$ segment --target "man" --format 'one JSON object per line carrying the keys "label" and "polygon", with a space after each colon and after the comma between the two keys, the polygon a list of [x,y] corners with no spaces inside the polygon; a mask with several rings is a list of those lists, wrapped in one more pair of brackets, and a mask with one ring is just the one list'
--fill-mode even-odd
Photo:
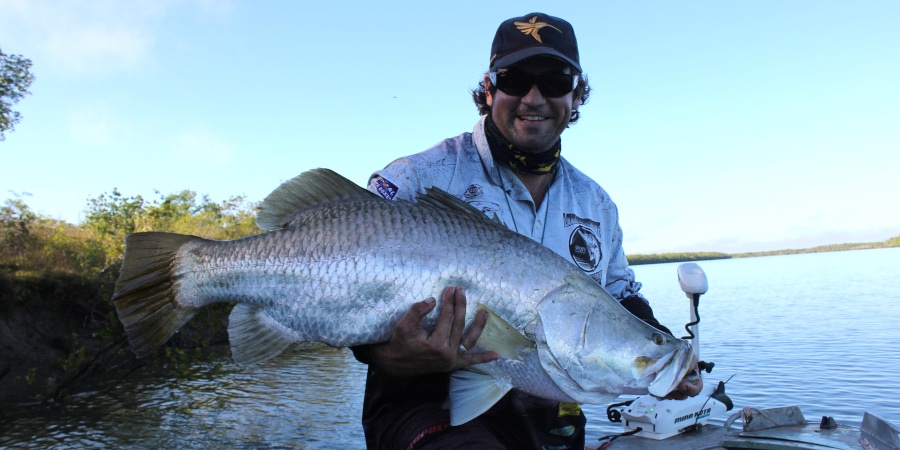
{"label": "man", "polygon": [[[590,89],[582,73],[574,31],[568,22],[539,12],[502,22],[492,43],[489,71],[472,95],[482,115],[472,131],[447,140],[424,152],[395,161],[371,177],[368,189],[387,198],[412,200],[427,187],[435,186],[456,196],[489,215],[495,215],[510,228],[541,243],[576,264],[638,317],[667,332],[655,319],[624,256],[616,206],[601,187],[561,157],[561,133],[578,119],[578,108],[586,102]],[[388,343],[353,348],[358,360],[370,364],[362,419],[369,448],[584,448],[584,416],[578,405],[552,402],[513,391],[481,416],[461,426],[449,427],[449,412],[442,407],[448,392],[449,372],[498,358],[493,352],[467,352],[482,332],[486,318],[481,314],[465,330],[465,292],[450,287],[441,294],[441,307],[436,327],[431,333],[421,327],[421,319],[437,305],[433,298],[416,304],[404,315]],[[685,382],[681,387],[684,395],[696,395],[702,386]]]}

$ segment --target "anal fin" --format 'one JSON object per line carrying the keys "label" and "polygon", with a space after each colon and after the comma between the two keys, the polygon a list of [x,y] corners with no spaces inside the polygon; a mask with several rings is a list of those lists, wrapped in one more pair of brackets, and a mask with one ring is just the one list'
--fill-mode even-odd
{"label": "anal fin", "polygon": [[467,370],[457,370],[451,374],[450,383],[450,422],[452,426],[461,425],[481,415],[501,399],[513,387],[507,383],[503,383],[491,376]]}
{"label": "anal fin", "polygon": [[266,313],[264,309],[257,306],[239,303],[233,309],[229,317],[228,331],[233,360],[241,365],[248,365],[264,361],[279,355],[295,343],[297,339],[281,331],[277,325]]}

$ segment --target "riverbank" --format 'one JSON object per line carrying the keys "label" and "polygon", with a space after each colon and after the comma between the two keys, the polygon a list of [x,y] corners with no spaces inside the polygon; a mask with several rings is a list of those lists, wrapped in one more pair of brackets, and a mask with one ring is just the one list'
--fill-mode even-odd
{"label": "riverbank", "polygon": [[[43,275],[8,272],[0,274],[0,317],[0,399],[7,401],[43,400],[61,397],[68,386],[78,383],[78,379],[91,377],[102,364],[108,364],[107,359],[116,353],[116,336],[110,332],[112,310],[110,304],[102,299],[108,295],[101,278],[92,280],[65,274]],[[125,346],[119,341],[119,349]]]}
{"label": "riverbank", "polygon": [[96,381],[119,378],[150,362],[177,363],[196,360],[208,346],[227,343],[227,321],[228,305],[209,308],[198,315],[170,341],[164,350],[145,360],[138,360],[129,349],[123,330],[110,299],[118,272],[110,269],[94,279],[65,274],[39,274],[22,272],[0,271],[0,404],[40,401],[49,402],[64,400],[70,395],[87,389]]}

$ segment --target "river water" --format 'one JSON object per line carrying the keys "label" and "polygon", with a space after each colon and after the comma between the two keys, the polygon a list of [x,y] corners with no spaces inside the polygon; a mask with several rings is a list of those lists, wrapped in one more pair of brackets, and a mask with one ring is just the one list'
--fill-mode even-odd
{"label": "river water", "polygon": [[[700,359],[717,363],[712,373],[705,375],[707,384],[730,378],[726,389],[736,408],[799,405],[808,420],[817,422],[823,415],[833,416],[839,423],[858,426],[865,411],[873,412],[891,422],[900,423],[900,248],[824,253],[700,262],[708,276],[710,289],[700,300]],[[356,362],[349,351],[318,347],[296,351],[258,366],[240,369],[226,358],[180,371],[159,368],[143,370],[109,389],[77,396],[65,405],[21,405],[0,412],[0,448],[364,448],[364,439],[359,423],[366,367]],[[681,336],[689,316],[689,302],[678,288],[675,263],[634,267],[659,320]],[[587,405],[589,444],[598,437],[620,431],[619,426],[607,422],[604,405]]]}

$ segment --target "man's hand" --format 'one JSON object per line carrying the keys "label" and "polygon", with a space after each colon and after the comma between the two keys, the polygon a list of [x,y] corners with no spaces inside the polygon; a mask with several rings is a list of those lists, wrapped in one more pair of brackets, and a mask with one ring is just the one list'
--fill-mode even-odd
{"label": "man's hand", "polygon": [[703,387],[703,382],[698,365],[698,359],[695,353],[692,362],[692,369],[681,381],[678,385],[675,391],[671,392],[666,398],[680,400],[698,395],[701,391]]}
{"label": "man's hand", "polygon": [[421,302],[415,303],[401,318],[388,342],[369,346],[369,357],[375,366],[394,376],[411,376],[435,372],[447,372],[494,360],[500,357],[494,352],[482,352],[470,353],[464,350],[474,346],[484,328],[487,318],[486,311],[479,311],[469,329],[465,331],[466,297],[462,288],[454,287],[446,287],[441,294],[441,308],[434,330],[429,333],[422,325],[422,319],[435,308],[436,302],[433,297]]}

